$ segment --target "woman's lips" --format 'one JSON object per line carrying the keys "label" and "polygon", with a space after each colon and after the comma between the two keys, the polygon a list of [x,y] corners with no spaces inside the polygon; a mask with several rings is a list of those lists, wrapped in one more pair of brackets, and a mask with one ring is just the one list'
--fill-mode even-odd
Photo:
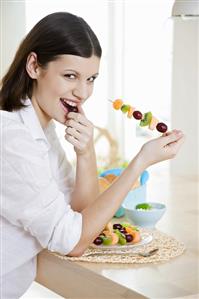
{"label": "woman's lips", "polygon": [[67,103],[62,99],[60,99],[62,106],[64,110],[64,111],[68,113],[69,112],[76,112],[77,114],[78,110],[77,106],[74,106],[70,105]]}
{"label": "woman's lips", "polygon": [[61,100],[60,101],[61,106],[65,113],[66,115],[69,111],[65,106]]}

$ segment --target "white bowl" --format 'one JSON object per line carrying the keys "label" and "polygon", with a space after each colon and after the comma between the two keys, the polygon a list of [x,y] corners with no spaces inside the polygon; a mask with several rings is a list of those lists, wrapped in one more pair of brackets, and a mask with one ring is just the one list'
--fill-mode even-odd
{"label": "white bowl", "polygon": [[129,220],[130,221],[134,224],[141,227],[154,228],[157,223],[162,217],[166,210],[166,206],[164,204],[156,202],[146,202],[152,206],[152,209],[148,210],[139,209],[135,209],[135,205],[131,202],[127,202],[123,204],[123,206],[125,210],[125,214]]}

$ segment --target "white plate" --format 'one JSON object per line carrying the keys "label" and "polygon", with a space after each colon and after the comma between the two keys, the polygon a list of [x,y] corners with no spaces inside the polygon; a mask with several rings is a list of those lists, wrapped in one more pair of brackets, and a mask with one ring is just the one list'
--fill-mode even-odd
{"label": "white plate", "polygon": [[137,247],[145,245],[151,242],[153,238],[152,235],[151,235],[147,233],[141,233],[141,241],[137,243],[133,244],[128,244],[128,243],[125,245],[98,245],[92,244],[89,246],[96,249],[111,250],[132,249]]}

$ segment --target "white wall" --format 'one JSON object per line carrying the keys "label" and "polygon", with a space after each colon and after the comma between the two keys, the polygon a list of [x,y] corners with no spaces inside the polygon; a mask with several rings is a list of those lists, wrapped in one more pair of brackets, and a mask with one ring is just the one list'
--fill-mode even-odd
{"label": "white wall", "polygon": [[[150,39],[155,31],[157,37],[159,33],[159,45],[155,37],[148,45],[148,50],[151,43],[159,46],[158,51],[162,54],[163,48],[164,26],[159,28],[153,28],[149,27],[151,21],[151,15],[144,15],[140,13],[136,21],[136,8],[131,1],[125,1],[127,9],[124,16],[122,8],[122,3],[117,2],[118,6],[116,12],[120,19],[120,23],[116,20],[112,10],[113,2],[109,3],[110,9],[108,17],[113,22],[108,24],[112,30],[117,26],[117,35],[113,38],[113,33],[99,30],[101,22],[88,20],[101,37],[108,34],[112,37],[107,44],[109,49],[106,48],[106,44],[103,40],[103,47],[110,54],[103,58],[104,63],[102,71],[102,77],[105,72],[105,81],[110,82],[109,91],[104,90],[108,87],[100,88],[104,93],[98,100],[103,111],[99,116],[99,122],[105,123],[108,117],[111,124],[110,115],[115,123],[115,132],[121,132],[121,126],[125,128],[125,137],[120,139],[120,144],[122,147],[124,141],[128,150],[127,159],[135,150],[135,146],[139,145],[139,138],[135,138],[135,128],[133,120],[129,121],[121,114],[114,112],[111,107],[108,112],[106,101],[107,97],[122,97],[125,95],[127,101],[133,102],[139,100],[144,102],[139,102],[138,107],[142,108],[144,104],[156,114],[157,109],[157,105],[152,105],[152,100],[156,97],[159,105],[163,105],[161,111],[168,110],[163,106],[168,104],[169,100],[169,92],[164,92],[166,86],[164,77],[160,78],[157,84],[161,90],[160,94],[152,92],[157,82],[153,74],[147,76],[146,72],[153,69],[144,67],[150,56],[146,54],[144,66],[141,62],[140,52],[135,49],[142,49],[135,39],[139,34],[139,39],[144,41],[146,32],[151,28]],[[199,61],[198,57],[199,53],[198,20],[189,20],[175,19],[174,24],[173,51],[172,102],[171,110],[172,116],[171,128],[178,128],[183,130],[187,134],[186,142],[183,147],[177,158],[171,162],[171,173],[176,174],[190,176],[198,176],[198,155],[199,149],[198,142],[199,138],[198,121],[199,110],[198,103],[198,71]],[[1,16],[0,20],[1,24],[0,39],[0,69],[2,77],[12,60],[19,43],[26,33],[26,23],[25,16],[26,10],[24,1],[1,0]],[[65,7],[76,13],[78,10],[77,2],[65,1],[56,1],[57,5],[61,5],[56,9],[63,9],[62,2],[66,5]],[[125,59],[128,60],[125,71],[129,70],[129,75],[124,76],[124,72],[123,67],[117,64],[125,50]],[[115,59],[118,68],[114,73],[114,68],[111,69],[110,64],[115,62],[111,58],[114,51],[111,41],[115,43],[118,48]],[[88,103],[88,111],[92,117],[100,86],[96,87],[95,100]],[[36,9],[33,15],[36,18],[43,17],[39,13],[39,7],[44,4],[39,1],[31,1],[29,0],[27,4],[34,3]],[[86,1],[87,7],[84,6],[86,21],[89,17],[88,8],[94,9],[90,1]],[[122,48],[123,39],[121,30],[125,26],[126,42]],[[143,82],[143,87],[139,85],[139,76],[149,78]],[[161,16],[167,27],[166,14]],[[131,18],[136,22],[133,27],[129,24]],[[136,68],[136,60],[141,69],[139,74]],[[28,18],[28,24],[30,28],[33,25]],[[131,44],[129,39],[132,35],[134,38]],[[117,73],[117,84],[113,84]],[[142,21],[143,25],[143,33],[140,29]],[[149,86],[150,78],[154,82]],[[156,13],[152,19],[160,15]],[[138,26],[141,33],[137,34]],[[164,12],[169,9],[167,6],[163,11]],[[55,11],[55,6],[50,9]],[[169,69],[164,72],[162,73],[168,73]],[[109,28],[106,22],[105,27]],[[159,86],[163,81],[164,85]],[[48,9],[44,14],[48,14]],[[117,71],[120,67],[122,71]],[[143,2],[140,9],[144,6]],[[106,71],[106,65],[109,66]],[[146,97],[144,92],[146,89]],[[129,140],[128,145],[126,140]]]}
{"label": "white wall", "polygon": [[186,141],[177,159],[174,159],[171,163],[171,174],[175,174],[190,177],[197,178],[199,174],[198,173],[199,166],[198,162],[199,150],[199,124],[198,120],[199,114],[199,42],[199,18],[190,19],[174,18],[174,25],[173,48],[173,64],[172,87],[172,104],[171,108],[172,118],[171,116],[172,127],[182,129],[186,135]]}
{"label": "white wall", "polygon": [[0,5],[0,43],[0,73],[1,77],[3,76],[10,64],[18,47],[19,43],[25,34],[25,2],[23,1],[1,0]]}

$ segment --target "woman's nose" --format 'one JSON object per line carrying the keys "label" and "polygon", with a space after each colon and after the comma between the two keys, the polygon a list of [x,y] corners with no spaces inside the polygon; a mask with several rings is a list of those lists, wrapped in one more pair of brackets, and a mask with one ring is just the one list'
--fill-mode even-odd
{"label": "woman's nose", "polygon": [[83,83],[82,84],[78,84],[73,90],[73,95],[78,98],[78,99],[83,100],[87,99],[89,95],[89,92],[87,84]]}

